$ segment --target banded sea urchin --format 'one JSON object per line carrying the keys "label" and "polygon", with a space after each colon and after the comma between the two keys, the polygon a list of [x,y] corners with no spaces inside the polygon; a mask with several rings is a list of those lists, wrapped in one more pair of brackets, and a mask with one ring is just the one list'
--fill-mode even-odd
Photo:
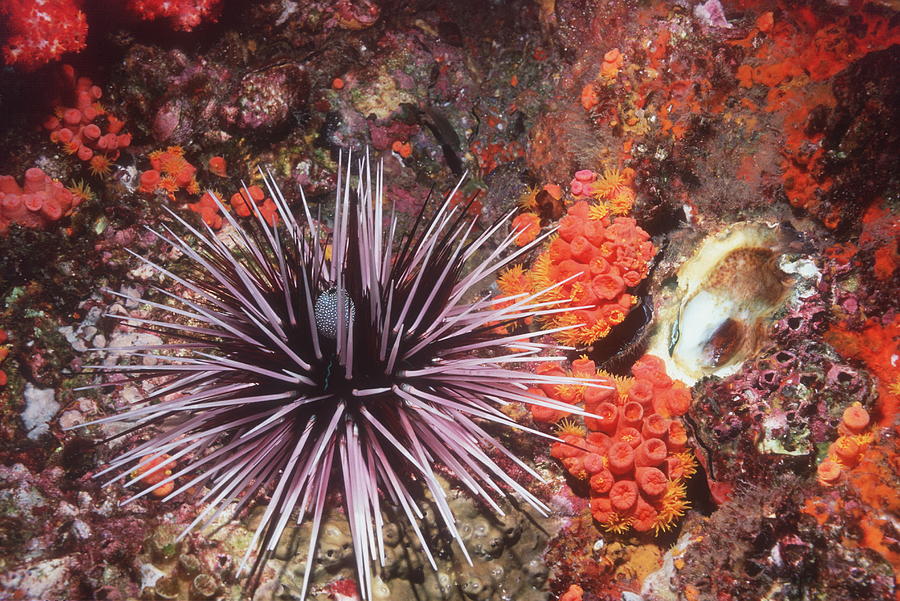
{"label": "banded sea urchin", "polygon": [[[298,522],[311,516],[312,532],[306,552],[311,567],[329,491],[341,492],[351,530],[363,598],[372,598],[371,562],[384,559],[382,511],[406,516],[433,568],[436,564],[417,523],[421,516],[417,501],[428,491],[446,528],[469,559],[433,464],[442,464],[463,487],[502,514],[496,499],[512,491],[543,513],[547,508],[488,454],[494,449],[537,479],[539,475],[487,431],[497,425],[547,435],[515,423],[498,408],[516,401],[582,414],[577,407],[525,392],[529,385],[567,382],[572,380],[511,369],[515,365],[555,359],[539,353],[563,347],[532,341],[555,330],[503,335],[498,327],[521,318],[564,311],[559,301],[539,301],[544,291],[499,299],[468,297],[499,269],[544,239],[503,257],[520,231],[512,231],[492,250],[486,246],[510,216],[474,236],[476,221],[450,202],[451,192],[430,218],[423,208],[409,232],[394,244],[398,219],[384,215],[382,169],[363,159],[352,177],[350,157],[341,166],[331,235],[313,217],[301,191],[303,213],[298,223],[270,175],[265,176],[270,195],[276,202],[280,223],[270,227],[260,214],[243,226],[215,199],[232,228],[228,245],[208,228],[202,232],[171,212],[172,218],[198,242],[195,247],[168,227],[155,234],[191,261],[191,272],[183,277],[147,259],[140,259],[181,288],[177,291],[155,288],[168,302],[144,302],[167,319],[127,319],[172,338],[170,343],[126,349],[134,356],[152,356],[159,365],[91,366],[164,380],[133,409],[92,422],[134,421],[127,433],[158,426],[149,439],[117,457],[96,476],[121,471],[110,482],[128,479],[131,486],[160,469],[173,473],[124,501],[129,502],[171,482],[177,485],[163,500],[206,486],[200,512],[186,530],[208,525],[227,509],[241,510],[253,502],[261,488],[269,492],[269,501],[240,568],[245,569],[254,549],[259,549],[250,573],[257,576],[295,511]],[[302,589],[304,597],[312,570],[307,568]]]}

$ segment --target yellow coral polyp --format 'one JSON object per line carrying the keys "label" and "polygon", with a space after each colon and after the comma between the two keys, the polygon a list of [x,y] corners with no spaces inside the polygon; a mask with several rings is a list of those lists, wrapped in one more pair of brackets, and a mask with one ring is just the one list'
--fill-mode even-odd
{"label": "yellow coral polyp", "polygon": [[524,269],[522,265],[517,264],[502,272],[498,278],[497,285],[504,296],[514,296],[525,293],[531,293],[531,286]]}
{"label": "yellow coral polyp", "polygon": [[599,221],[611,214],[610,207],[608,203],[595,203],[591,205],[589,211],[589,215],[590,219],[595,221]]}
{"label": "yellow coral polyp", "polygon": [[[545,252],[540,254],[528,272],[528,276],[534,289],[542,290],[548,288],[554,283],[551,277],[551,260],[549,254]],[[554,290],[544,295],[546,296],[555,295]],[[556,238],[552,237],[549,242]]]}
{"label": "yellow coral polyp", "polygon": [[625,188],[610,200],[610,213],[617,215],[625,215],[631,212],[635,198],[635,193],[629,188]]}
{"label": "yellow coral polyp", "polygon": [[593,324],[586,324],[574,314],[569,313],[554,320],[555,327],[580,326],[560,332],[554,336],[563,344],[570,346],[585,346],[608,335],[611,328],[604,322],[597,322]]}
{"label": "yellow coral polyp", "polygon": [[593,196],[600,198],[612,199],[624,190],[628,188],[629,181],[625,174],[617,169],[611,168],[606,168],[601,177],[591,184],[592,188]]}
{"label": "yellow coral polyp", "polygon": [[629,530],[632,524],[632,519],[629,517],[621,516],[614,511],[606,521],[600,523],[601,527],[608,532],[611,532],[617,534],[621,534]]}
{"label": "yellow coral polyp", "polygon": [[687,498],[686,487],[682,480],[678,481],[670,482],[664,495],[661,501],[661,506],[657,517],[653,525],[654,533],[658,535],[659,533],[667,531],[672,528],[677,519],[685,514],[686,510],[690,508],[690,503]]}
{"label": "yellow coral polyp", "polygon": [[104,176],[109,174],[111,170],[111,161],[107,156],[100,154],[96,154],[90,159],[89,170],[93,176]]}
{"label": "yellow coral polyp", "polygon": [[555,432],[558,437],[562,437],[568,435],[584,436],[586,433],[586,429],[582,426],[578,424],[573,420],[569,418],[565,418],[558,423]]}
{"label": "yellow coral polyp", "polygon": [[690,451],[683,451],[674,455],[681,463],[683,473],[682,480],[688,480],[696,473],[698,468],[696,460],[692,452]]}
{"label": "yellow coral polyp", "polygon": [[518,202],[519,206],[523,211],[530,212],[536,211],[538,207],[537,199],[536,198],[539,191],[538,187],[532,187],[520,197]]}
{"label": "yellow coral polyp", "polygon": [[178,185],[174,177],[169,175],[165,175],[160,179],[159,183],[159,187],[165,190],[170,193],[173,193],[178,190]]}
{"label": "yellow coral polyp", "polygon": [[91,200],[95,198],[95,196],[92,190],[88,184],[82,180],[74,181],[70,186],[66,187],[71,193],[82,201]]}
{"label": "yellow coral polyp", "polygon": [[583,396],[584,386],[575,384],[563,384],[556,386],[556,393],[560,399],[571,404],[577,403],[581,401]]}

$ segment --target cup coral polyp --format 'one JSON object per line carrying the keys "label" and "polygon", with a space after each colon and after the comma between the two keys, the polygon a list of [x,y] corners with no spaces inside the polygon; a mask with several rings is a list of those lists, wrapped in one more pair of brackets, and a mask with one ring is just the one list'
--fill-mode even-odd
{"label": "cup coral polyp", "polygon": [[[545,320],[552,328],[571,327],[555,334],[558,340],[567,345],[587,345],[607,335],[612,327],[622,322],[637,300],[627,291],[638,285],[647,275],[650,261],[656,252],[648,234],[637,225],[634,219],[623,217],[595,217],[589,204],[584,200],[573,205],[559,223],[558,234],[537,258],[528,274],[533,290],[542,290],[569,278],[568,282],[553,289],[541,299],[547,301],[569,301],[580,309],[549,315]],[[502,277],[498,284],[506,295],[518,293],[503,287],[513,282]]]}
{"label": "cup coral polyp", "polygon": [[175,481],[162,482],[170,477],[173,472],[170,455],[166,454],[155,456],[151,454],[141,458],[141,466],[136,469],[132,472],[132,476],[138,479],[138,481],[150,486],[159,485],[152,488],[151,494],[155,497],[162,498],[170,494],[175,488]]}
{"label": "cup coral polyp", "polygon": [[217,230],[221,228],[224,223],[223,217],[219,210],[218,205],[210,193],[206,191],[197,202],[187,204],[188,208],[195,213],[199,214],[204,223],[213,229]]}
{"label": "cup coral polyp", "polygon": [[[184,149],[179,146],[170,146],[164,150],[152,151],[149,155],[152,168],[150,171],[156,171],[160,177],[149,176],[157,181],[157,188],[161,188],[170,194],[184,188],[189,194],[198,194],[200,189],[196,177],[196,168],[184,156]],[[148,172],[144,172],[141,177],[142,188],[144,183],[144,176]]]}
{"label": "cup coral polyp", "polygon": [[263,190],[259,186],[251,185],[232,195],[230,202],[235,211],[239,216],[246,217],[250,216],[254,211],[253,206],[257,207],[262,216],[269,225],[273,225],[277,220],[277,213],[276,206],[271,198],[267,197]]}
{"label": "cup coral polyp", "polygon": [[865,452],[875,438],[869,428],[871,419],[867,411],[860,403],[855,402],[844,410],[838,429],[839,437],[829,447],[827,456],[818,467],[818,478],[820,483],[826,486],[831,486],[840,481],[845,470],[851,469],[857,465]]}
{"label": "cup coral polyp", "polygon": [[[689,410],[691,399],[690,391],[684,384],[667,377],[662,360],[647,354],[632,367],[633,378],[617,378],[596,369],[593,361],[583,358],[573,362],[571,376],[590,379],[616,388],[548,384],[531,390],[534,394],[579,403],[594,417],[584,417],[584,428],[567,418],[558,432],[561,441],[552,444],[551,455],[559,460],[573,477],[588,481],[592,515],[608,531],[623,532],[631,528],[639,532],[653,531],[657,533],[669,529],[688,507],[685,482],[697,469],[692,453],[685,449],[687,439],[685,430],[678,418]],[[530,410],[535,421],[551,423],[562,419],[558,412],[534,406]],[[545,364],[536,369],[541,375],[569,375],[556,364]]]}
{"label": "cup coral polyp", "polygon": [[0,235],[5,235],[12,223],[35,229],[42,229],[49,223],[57,220],[66,215],[79,203],[79,199],[59,182],[52,180],[41,168],[33,167],[25,171],[24,186],[20,186],[12,176],[0,175]]}
{"label": "cup coral polyp", "polygon": [[518,214],[513,220],[512,227],[520,232],[514,241],[517,246],[524,246],[536,239],[540,232],[540,219],[535,213],[529,212]]}
{"label": "cup coral polyp", "polygon": [[54,113],[44,121],[44,128],[50,130],[50,140],[61,145],[66,153],[75,155],[82,161],[89,162],[91,171],[96,175],[104,175],[109,172],[110,163],[118,159],[119,149],[127,147],[131,144],[131,134],[122,132],[125,122],[112,115],[107,113],[99,102],[103,91],[87,77],[75,77],[74,69],[69,65],[63,65],[63,74],[74,91],[75,106],[69,107],[60,104],[54,109]]}

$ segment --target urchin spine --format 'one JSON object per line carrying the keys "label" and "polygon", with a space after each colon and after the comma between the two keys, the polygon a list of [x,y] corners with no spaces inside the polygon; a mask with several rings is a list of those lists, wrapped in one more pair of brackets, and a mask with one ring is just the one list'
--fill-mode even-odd
{"label": "urchin spine", "polygon": [[[126,350],[155,358],[161,365],[92,366],[101,369],[168,378],[134,409],[90,423],[137,420],[134,430],[166,422],[166,428],[112,461],[98,476],[125,469],[109,483],[128,479],[127,466],[146,467],[164,457],[163,461],[125,483],[130,487],[154,471],[169,469],[174,473],[160,483],[179,482],[165,501],[198,486],[209,488],[200,501],[205,507],[183,533],[210,524],[228,509],[243,510],[262,487],[271,491],[268,505],[240,566],[242,571],[258,544],[261,548],[250,573],[256,574],[274,550],[295,509],[299,523],[311,514],[312,530],[307,553],[311,567],[329,492],[343,492],[363,598],[372,598],[371,562],[385,562],[381,530],[384,499],[406,517],[433,569],[437,566],[417,522],[422,518],[416,495],[427,489],[448,532],[471,563],[433,464],[444,464],[470,493],[504,514],[496,499],[506,495],[505,486],[544,514],[548,508],[493,460],[484,449],[493,448],[535,478],[541,477],[488,432],[485,425],[503,426],[555,438],[516,423],[499,409],[508,402],[523,402],[584,415],[577,407],[526,392],[529,385],[574,382],[570,379],[511,369],[517,365],[566,359],[565,355],[541,356],[541,352],[570,349],[534,340],[559,329],[498,335],[497,324],[574,309],[559,301],[540,301],[545,291],[500,299],[466,300],[477,286],[551,234],[505,256],[520,231],[507,233],[492,251],[485,248],[507,222],[509,214],[473,237],[477,221],[451,202],[456,186],[430,218],[421,212],[411,230],[396,242],[397,218],[392,214],[385,229],[382,167],[373,170],[367,156],[357,164],[358,186],[351,188],[351,158],[340,162],[332,234],[324,235],[301,191],[302,214],[298,222],[270,174],[263,175],[281,222],[270,227],[257,210],[250,226],[242,225],[215,199],[231,226],[229,246],[208,227],[203,232],[170,211],[172,218],[198,241],[196,248],[167,226],[153,233],[194,262],[196,278],[181,276],[147,259],[137,257],[182,288],[181,293],[155,288],[172,303],[144,302],[173,320],[118,317],[170,335],[178,341]],[[466,274],[463,267],[481,251],[485,256]],[[302,591],[305,597],[312,569],[306,570]],[[131,496],[126,503],[147,494],[149,489]]]}

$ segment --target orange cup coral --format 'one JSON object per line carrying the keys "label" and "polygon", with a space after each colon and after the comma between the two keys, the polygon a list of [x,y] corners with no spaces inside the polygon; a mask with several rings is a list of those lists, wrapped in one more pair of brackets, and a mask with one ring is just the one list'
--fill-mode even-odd
{"label": "orange cup coral", "polygon": [[535,240],[540,232],[540,218],[534,213],[528,212],[519,214],[513,219],[512,226],[512,230],[519,232],[515,240],[515,244],[520,247],[524,246]]}
{"label": "orange cup coral", "polygon": [[838,427],[839,437],[829,447],[827,456],[818,467],[818,481],[825,486],[832,486],[841,480],[843,472],[856,466],[874,438],[872,433],[868,431],[870,424],[870,417],[868,412],[859,402],[855,402],[844,410],[841,421]]}
{"label": "orange cup coral", "polygon": [[[551,290],[542,296],[541,301],[569,302],[578,309],[547,316],[545,320],[552,328],[571,328],[554,334],[562,344],[578,346],[590,344],[607,335],[612,327],[622,322],[637,300],[627,291],[640,283],[648,273],[649,262],[656,253],[648,234],[637,225],[634,219],[622,217],[611,219],[607,217],[595,218],[591,215],[591,207],[585,200],[574,204],[559,222],[558,235],[545,248],[535,261],[527,276],[534,292],[545,290],[567,279],[566,283]],[[511,285],[519,279],[507,278],[505,273],[497,280],[502,292],[510,296],[522,290]]]}
{"label": "orange cup coral", "polygon": [[[668,530],[688,506],[684,482],[697,470],[692,453],[685,450],[686,433],[678,418],[690,408],[690,390],[680,382],[671,380],[665,373],[663,361],[648,355],[637,361],[632,370],[634,378],[617,378],[596,370],[593,362],[585,358],[573,362],[571,375],[592,380],[605,387],[547,385],[539,392],[557,400],[580,403],[595,416],[585,418],[583,428],[568,419],[564,421],[560,433],[561,442],[552,444],[551,455],[560,460],[572,477],[588,480],[592,515],[607,531],[622,532],[631,528],[639,532]],[[556,422],[563,416],[532,406],[532,417],[538,422]],[[559,364],[543,364],[540,373],[565,374]]]}

